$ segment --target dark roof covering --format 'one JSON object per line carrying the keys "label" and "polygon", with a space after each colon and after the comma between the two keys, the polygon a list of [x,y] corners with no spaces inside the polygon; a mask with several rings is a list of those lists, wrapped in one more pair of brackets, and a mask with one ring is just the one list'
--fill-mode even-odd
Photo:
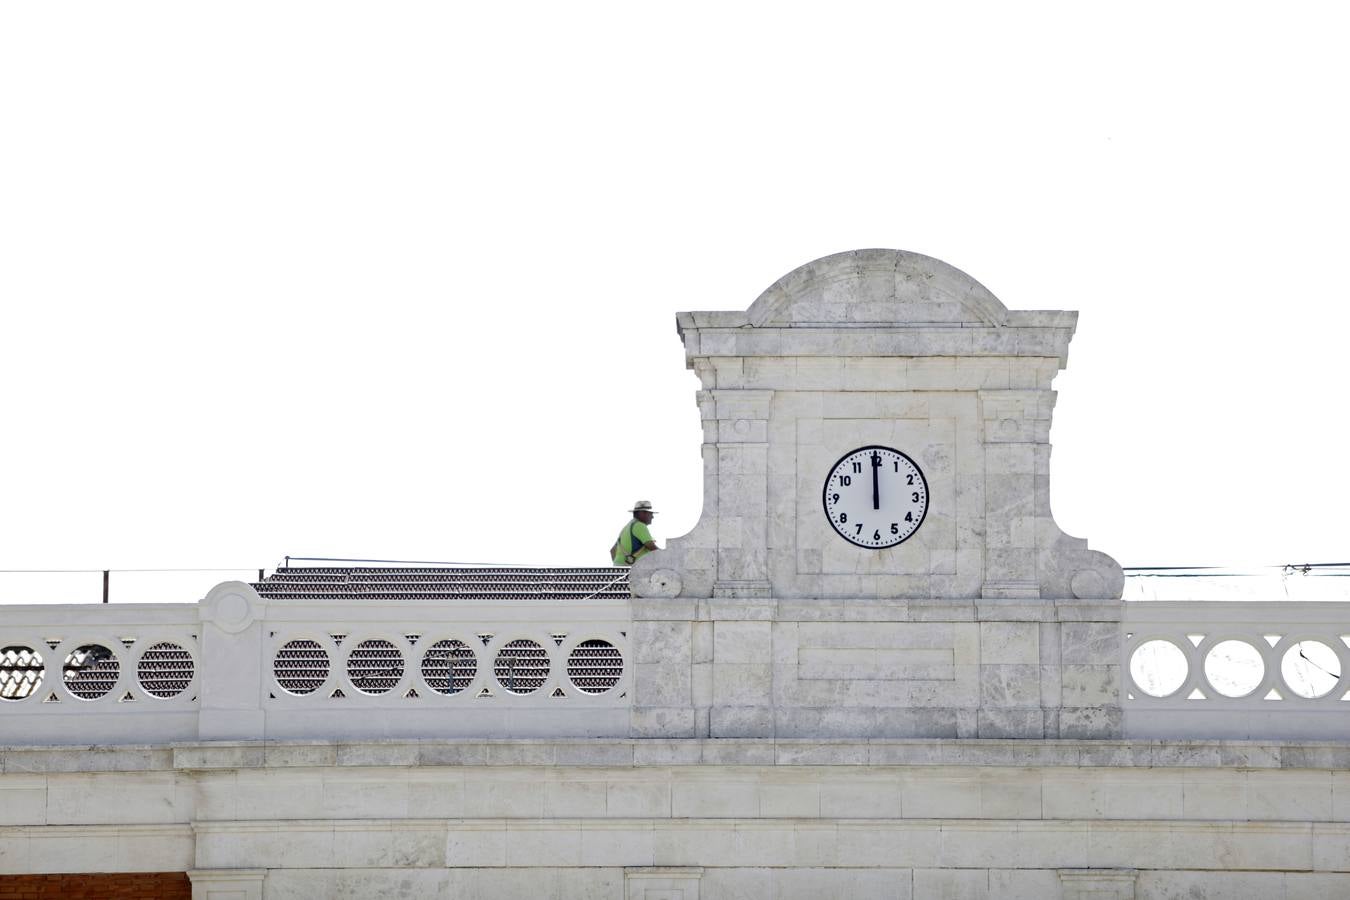
{"label": "dark roof covering", "polygon": [[261,597],[275,600],[298,599],[419,599],[474,600],[626,598],[629,594],[626,567],[588,568],[485,568],[283,567],[262,581],[252,584]]}

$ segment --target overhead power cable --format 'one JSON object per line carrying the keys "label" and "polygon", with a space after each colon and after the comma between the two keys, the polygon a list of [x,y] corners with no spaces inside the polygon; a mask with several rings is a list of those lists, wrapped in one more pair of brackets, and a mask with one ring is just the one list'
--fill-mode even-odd
{"label": "overhead power cable", "polygon": [[[1126,573],[1156,577],[1253,577],[1277,571],[1286,574],[1294,573],[1311,574],[1315,572],[1324,577],[1341,577],[1350,573],[1350,563],[1300,563],[1246,567],[1224,566],[1138,566],[1122,567]],[[1346,569],[1345,573],[1324,570]]]}
{"label": "overhead power cable", "polygon": [[[402,565],[428,565],[452,567],[487,568],[561,568],[557,566],[544,566],[532,564],[449,561],[409,560],[359,558],[309,557],[287,555],[284,563],[288,568],[292,561],[317,562],[364,563]],[[608,568],[603,566],[564,566],[563,568]]]}

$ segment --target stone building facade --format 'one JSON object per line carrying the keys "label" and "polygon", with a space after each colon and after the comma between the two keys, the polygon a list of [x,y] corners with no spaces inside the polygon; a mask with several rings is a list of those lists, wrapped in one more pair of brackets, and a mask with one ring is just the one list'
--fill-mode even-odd
{"label": "stone building facade", "polygon": [[[284,569],[260,584],[223,583],[197,604],[7,607],[0,625],[0,892],[38,877],[78,877],[90,892],[136,872],[190,880],[193,898],[602,898],[606,900],[1073,898],[1310,898],[1350,896],[1350,730],[1346,725],[1347,603],[1123,603],[1120,566],[1057,528],[1049,507],[1051,381],[1066,362],[1075,313],[1011,311],[965,273],[919,254],[874,250],[828,256],[784,276],[743,312],[681,312],[678,320],[703,422],[704,510],[697,527],[628,570]],[[1256,654],[1261,674],[1235,689],[1209,669],[1217,649],[1239,643]],[[1341,666],[1329,686],[1298,682],[1284,662],[1315,642]],[[1182,661],[1171,681],[1141,670],[1161,646]]]}

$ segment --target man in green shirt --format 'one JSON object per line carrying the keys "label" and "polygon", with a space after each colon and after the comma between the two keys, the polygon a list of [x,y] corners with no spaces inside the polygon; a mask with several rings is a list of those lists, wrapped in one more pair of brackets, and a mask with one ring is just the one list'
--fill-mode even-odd
{"label": "man in green shirt", "polygon": [[633,518],[621,531],[618,539],[611,549],[611,556],[614,566],[631,565],[638,559],[657,548],[648,528],[655,514],[650,501],[641,500],[636,502],[632,511]]}

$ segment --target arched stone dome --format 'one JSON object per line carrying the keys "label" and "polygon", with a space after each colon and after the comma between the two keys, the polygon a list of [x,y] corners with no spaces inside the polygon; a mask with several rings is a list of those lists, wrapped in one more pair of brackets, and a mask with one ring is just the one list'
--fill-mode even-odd
{"label": "arched stone dome", "polygon": [[964,272],[937,259],[908,251],[885,249],[862,249],[825,256],[794,269],[765,290],[747,310],[748,324],[759,327],[784,327],[826,324],[915,325],[971,325],[999,327],[1007,323],[1008,310],[986,287]]}

